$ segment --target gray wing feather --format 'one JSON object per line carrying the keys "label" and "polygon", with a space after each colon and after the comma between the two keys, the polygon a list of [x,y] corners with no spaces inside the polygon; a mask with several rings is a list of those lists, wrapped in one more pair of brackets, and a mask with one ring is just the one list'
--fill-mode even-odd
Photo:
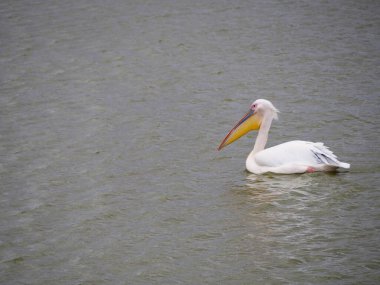
{"label": "gray wing feather", "polygon": [[314,143],[310,149],[314,156],[318,164],[323,164],[337,166],[337,168],[340,164],[336,157],[327,147],[322,144],[324,143]]}

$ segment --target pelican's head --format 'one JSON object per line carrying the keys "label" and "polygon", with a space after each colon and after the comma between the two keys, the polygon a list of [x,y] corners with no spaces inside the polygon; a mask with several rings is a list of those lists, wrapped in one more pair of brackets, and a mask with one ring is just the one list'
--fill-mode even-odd
{"label": "pelican's head", "polygon": [[218,148],[219,150],[235,141],[250,131],[260,129],[260,127],[264,117],[270,116],[273,120],[273,118],[277,119],[277,115],[278,111],[273,105],[270,101],[263,99],[259,99],[252,103],[249,110],[243,117],[231,130],[224,139]]}

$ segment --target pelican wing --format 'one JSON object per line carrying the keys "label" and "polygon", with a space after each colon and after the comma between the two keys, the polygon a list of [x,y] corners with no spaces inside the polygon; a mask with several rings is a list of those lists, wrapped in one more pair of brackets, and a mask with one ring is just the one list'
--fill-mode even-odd
{"label": "pelican wing", "polygon": [[292,164],[299,164],[311,166],[320,166],[324,165],[337,168],[338,167],[349,168],[349,164],[338,161],[337,157],[325,146],[321,142],[316,143],[305,141],[290,141],[261,151],[255,155],[255,160],[258,165],[269,167],[275,167]]}

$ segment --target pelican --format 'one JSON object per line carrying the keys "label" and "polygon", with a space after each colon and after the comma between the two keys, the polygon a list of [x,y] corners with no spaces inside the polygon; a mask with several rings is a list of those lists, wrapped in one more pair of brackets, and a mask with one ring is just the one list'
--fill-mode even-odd
{"label": "pelican", "polygon": [[278,119],[277,110],[270,101],[263,99],[259,99],[252,103],[249,110],[244,116],[231,130],[223,140],[218,148],[220,150],[238,139],[250,131],[254,130],[258,130],[258,134],[253,149],[248,156],[246,160],[246,169],[250,172],[256,174],[262,174],[268,172],[282,174],[309,173],[317,171],[335,171],[339,168],[350,169],[350,164],[339,161],[335,155],[321,142],[314,143],[314,142],[296,140],[284,143],[265,149],[268,138],[269,130],[273,119]]}

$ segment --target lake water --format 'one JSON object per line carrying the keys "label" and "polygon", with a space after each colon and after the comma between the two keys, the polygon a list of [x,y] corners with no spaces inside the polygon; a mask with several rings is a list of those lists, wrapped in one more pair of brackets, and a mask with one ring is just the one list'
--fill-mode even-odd
{"label": "lake water", "polygon": [[[379,154],[380,94],[380,3],[375,1],[122,1],[17,1],[0,2],[0,89],[0,284],[380,284],[380,158]],[[231,127],[247,110],[252,101],[259,98],[269,99],[282,112],[270,131],[269,146],[295,139],[322,141],[332,149],[341,160],[351,164],[351,171],[332,174],[317,173],[300,175],[251,175],[245,171],[245,159],[253,146],[255,132],[219,152],[215,149]]]}

